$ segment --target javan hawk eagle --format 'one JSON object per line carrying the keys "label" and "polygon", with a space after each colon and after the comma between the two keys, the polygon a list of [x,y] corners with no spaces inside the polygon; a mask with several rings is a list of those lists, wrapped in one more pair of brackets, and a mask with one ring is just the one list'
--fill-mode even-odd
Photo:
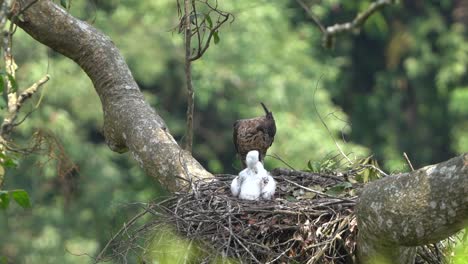
{"label": "javan hawk eagle", "polygon": [[260,161],[263,162],[268,148],[272,145],[276,131],[276,124],[273,115],[262,102],[261,104],[266,114],[264,116],[248,119],[237,120],[233,126],[233,140],[237,152],[240,157],[243,168],[246,168],[246,156],[249,151],[254,150],[259,151],[260,157]]}

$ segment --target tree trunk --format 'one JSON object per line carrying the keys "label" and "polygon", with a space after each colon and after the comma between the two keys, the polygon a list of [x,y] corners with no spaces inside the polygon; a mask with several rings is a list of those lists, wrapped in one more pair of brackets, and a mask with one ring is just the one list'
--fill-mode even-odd
{"label": "tree trunk", "polygon": [[416,251],[414,247],[440,241],[457,232],[467,224],[468,216],[468,153],[439,164],[428,166],[412,172],[392,176],[367,184],[360,196],[356,209],[359,231],[357,244],[360,259],[369,263],[375,263],[374,258],[382,258],[391,263],[413,263]]}
{"label": "tree trunk", "polygon": [[[48,0],[39,0],[24,11],[21,20],[15,21],[20,27],[37,40],[75,61],[85,71],[92,81],[102,103],[104,116],[104,133],[108,146],[114,151],[121,153],[130,150],[134,158],[144,170],[146,174],[154,177],[170,190],[174,191],[187,187],[192,177],[213,177],[190,154],[181,149],[170,133],[162,118],[146,103],[125,61],[111,40],[107,36],[88,24],[73,17],[60,7]],[[20,0],[13,11],[13,16],[29,5],[32,1]]]}

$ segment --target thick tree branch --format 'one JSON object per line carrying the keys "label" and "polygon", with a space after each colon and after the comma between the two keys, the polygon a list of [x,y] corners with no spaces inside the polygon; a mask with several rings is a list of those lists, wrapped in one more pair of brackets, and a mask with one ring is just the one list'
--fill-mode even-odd
{"label": "thick tree branch", "polygon": [[442,163],[425,167],[411,172],[388,177],[368,184],[361,195],[356,210],[359,230],[358,241],[358,249],[361,257],[367,257],[379,255],[394,263],[411,263],[415,253],[415,247],[439,241],[448,237],[461,229],[467,224],[468,216],[468,153]]}
{"label": "thick tree branch", "polygon": [[[16,23],[34,38],[44,44],[75,61],[85,71],[92,81],[102,103],[104,115],[104,132],[107,143],[112,150],[120,153],[130,150],[136,160],[147,174],[154,177],[171,190],[177,190],[185,187],[192,177],[213,177],[190,154],[180,148],[170,133],[163,120],[145,101],[126,63],[113,43],[107,36],[88,24],[73,17],[64,10],[49,0],[41,0],[36,2],[24,12],[21,20]],[[20,8],[27,6],[31,0],[19,0]]]}

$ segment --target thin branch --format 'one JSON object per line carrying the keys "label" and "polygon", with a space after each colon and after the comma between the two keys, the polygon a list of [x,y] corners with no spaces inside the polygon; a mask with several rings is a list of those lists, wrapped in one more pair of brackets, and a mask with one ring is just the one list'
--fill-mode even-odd
{"label": "thin branch", "polygon": [[[191,62],[201,58],[208,48],[213,37],[217,34],[219,29],[231,16],[231,14],[218,9],[217,0],[214,7],[208,1],[184,0],[183,15],[179,23],[179,33],[184,29],[185,49],[185,74],[188,94],[187,97],[186,127],[185,150],[191,153],[193,144],[193,129],[194,107],[194,90],[191,73],[192,67]],[[196,1],[202,3],[210,10],[204,14],[197,14]],[[209,14],[214,11],[218,16],[215,26]],[[196,37],[197,46],[192,48],[192,37]],[[177,0],[178,12],[181,13],[181,8],[179,2]],[[209,32],[206,41],[205,38],[205,31]],[[203,30],[203,34],[201,34],[200,30]]]}
{"label": "thin branch", "polygon": [[295,170],[295,168],[294,168],[280,157],[280,156],[275,153],[272,155],[268,155],[266,156],[272,157],[278,160],[290,168],[290,169]]}
{"label": "thin branch", "polygon": [[[38,90],[41,87],[51,78],[48,74],[42,78],[25,90],[18,96],[17,95],[16,91],[13,91],[11,82],[7,79],[8,95],[8,106],[7,113],[0,127],[0,137],[5,138],[9,132],[10,133],[12,128],[18,125],[24,121],[23,119],[20,123],[14,123],[18,115],[20,110],[27,99],[31,98]],[[14,77],[14,71],[9,71],[15,67],[7,67],[7,73]],[[12,61],[9,64],[14,63],[13,59],[11,58]]]}
{"label": "thin branch", "polygon": [[128,223],[124,223],[123,227],[112,237],[100,252],[96,258],[94,263],[97,263],[102,260],[104,254],[107,250],[107,249],[118,236],[126,230],[129,226],[133,225],[136,221],[150,211],[148,210],[152,208],[151,207],[147,210],[143,211],[134,216]]}
{"label": "thin branch", "polygon": [[287,179],[283,177],[282,179],[287,182],[292,184],[300,188],[313,193],[320,195],[325,197],[332,198],[349,202],[354,203],[355,203],[355,201],[350,199],[342,198],[331,195],[318,191],[312,189],[301,185],[297,183]]}
{"label": "thin branch", "polygon": [[192,33],[190,17],[191,11],[190,4],[191,0],[184,0],[184,12],[185,40],[185,71],[187,91],[188,92],[187,99],[187,110],[186,114],[187,118],[186,123],[186,135],[185,150],[191,153],[192,149],[193,141],[193,124],[194,102],[194,93],[191,72],[191,33]]}
{"label": "thin branch", "polygon": [[393,0],[377,0],[371,3],[367,9],[364,12],[360,13],[350,22],[343,23],[330,26],[324,27],[317,17],[313,14],[308,6],[301,0],[295,0],[307,13],[311,17],[313,21],[319,28],[323,35],[323,42],[325,47],[330,48],[333,46],[334,38],[338,34],[346,32],[352,32],[359,29],[367,20],[372,14],[378,11],[387,5],[393,4],[397,1]]}
{"label": "thin branch", "polygon": [[296,1],[306,12],[313,21],[319,28],[322,33],[325,34],[326,34],[326,30],[325,28],[320,21],[312,12],[308,6],[301,0],[296,0]]}
{"label": "thin branch", "polygon": [[[198,47],[201,47],[202,38],[201,38],[198,20],[198,15],[197,13],[195,1],[191,1],[193,11],[194,15],[194,19],[196,27],[197,27],[195,31],[196,35],[197,35]],[[202,25],[204,21],[203,20],[200,26]],[[193,37],[193,34],[192,35]]]}
{"label": "thin branch", "polygon": [[321,76],[317,82],[316,85],[313,95],[313,103],[314,109],[321,122],[327,130],[330,136],[334,142],[339,151],[342,155],[342,156],[346,158],[346,159],[350,164],[354,164],[344,152],[341,148],[338,143],[335,139],[331,133],[331,132],[327,125],[322,118],[319,112],[318,111],[315,101],[315,96],[318,89],[318,85],[321,80],[323,76]]}
{"label": "thin branch", "polygon": [[223,24],[229,19],[230,15],[231,14],[227,14],[222,16],[225,18],[220,21],[219,21],[217,25],[211,29],[207,39],[203,48],[199,49],[196,55],[190,58],[191,62],[192,61],[199,59],[206,51],[209,47],[211,40],[214,35],[222,25]]}
{"label": "thin branch", "polygon": [[34,0],[29,3],[16,14],[15,16],[20,16],[22,14],[29,8],[34,4],[37,2],[38,2],[38,0]]}
{"label": "thin branch", "polygon": [[28,88],[21,93],[18,97],[18,103],[17,101],[18,110],[26,100],[36,93],[39,88],[47,82],[50,78],[50,77],[47,73],[46,75]]}
{"label": "thin branch", "polygon": [[412,171],[414,171],[414,168],[407,154],[405,153],[407,152],[403,152],[403,154],[406,160]]}

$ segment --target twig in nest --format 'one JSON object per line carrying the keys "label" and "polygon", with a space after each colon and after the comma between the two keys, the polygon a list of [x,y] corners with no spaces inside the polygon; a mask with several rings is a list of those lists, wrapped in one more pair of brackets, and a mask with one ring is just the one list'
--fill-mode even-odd
{"label": "twig in nest", "polygon": [[[118,238],[112,237],[112,244],[117,246],[112,254],[115,258],[124,256],[128,250],[138,248],[133,244],[137,237],[143,237],[159,226],[165,223],[170,223],[175,226],[178,233],[190,239],[196,239],[200,249],[207,254],[207,258],[214,259],[212,252],[222,252],[224,257],[234,257],[246,262],[260,263],[280,261],[306,263],[320,248],[310,246],[326,241],[326,251],[328,255],[338,257],[346,253],[330,242],[341,236],[346,238],[348,234],[346,230],[349,220],[348,215],[352,214],[354,203],[334,198],[316,196],[311,199],[298,199],[294,201],[289,201],[282,198],[291,196],[304,185],[308,186],[321,182],[325,188],[333,185],[340,181],[316,174],[298,174],[276,176],[278,184],[277,199],[270,201],[243,201],[231,196],[229,187],[234,175],[219,175],[216,181],[197,180],[194,185],[198,193],[197,197],[190,193],[179,193],[169,202],[154,204],[149,212],[158,211],[157,219],[140,226],[126,224],[122,230],[129,233],[120,232]],[[321,226],[325,227],[319,237],[315,237],[316,231]],[[326,260],[326,256],[321,256],[320,260]],[[327,221],[331,221],[330,225],[326,225]],[[291,182],[299,184],[294,186]]]}
{"label": "twig in nest", "polygon": [[[285,199],[292,197],[299,189],[319,183],[324,189],[343,181],[330,178],[326,175],[297,172],[291,172],[286,175],[277,175],[277,199],[266,201],[244,201],[231,196],[229,186],[235,175],[218,175],[215,182],[199,178],[195,183],[198,193],[197,197],[190,193],[177,193],[170,199],[157,203],[151,203],[145,207],[145,211],[155,215],[150,221],[139,216],[139,222],[130,220],[108,243],[106,254],[102,251],[99,255],[100,259],[118,258],[124,260],[131,253],[141,256],[149,251],[144,246],[151,244],[158,229],[171,225],[177,233],[188,239],[187,246],[197,248],[195,259],[185,259],[189,262],[198,263],[210,263],[214,260],[219,261],[219,256],[239,259],[240,263],[308,263],[341,264],[353,262],[356,246],[357,224],[354,212],[355,200],[351,197],[346,197],[349,201],[317,195],[312,198],[299,199]],[[429,259],[431,264],[440,263],[434,261],[438,258],[435,246],[428,246],[418,251],[425,259]],[[287,168],[275,171],[288,172]]]}
{"label": "twig in nest", "polygon": [[323,124],[327,131],[330,137],[331,137],[340,153],[341,153],[343,157],[345,157],[349,164],[353,164],[352,162],[344,152],[341,148],[336,140],[331,133],[331,132],[327,125],[322,118],[319,112],[318,111],[315,101],[316,91],[317,93],[318,87],[318,86],[323,76],[323,74],[317,81],[315,89],[313,95],[313,103],[314,109],[322,124]]}
{"label": "twig in nest", "polygon": [[330,195],[327,194],[319,191],[314,190],[296,183],[283,177],[284,180],[300,188],[308,191],[325,197],[337,199],[345,201],[352,202],[354,203],[356,201],[348,199],[344,198],[337,197]]}
{"label": "twig in nest", "polygon": [[409,158],[406,153],[407,152],[403,152],[403,154],[406,160],[412,171],[414,171],[414,168]]}
{"label": "twig in nest", "polygon": [[278,155],[274,153],[273,155],[266,155],[272,157],[280,161],[288,167],[293,170],[295,170],[290,164],[285,161]]}

